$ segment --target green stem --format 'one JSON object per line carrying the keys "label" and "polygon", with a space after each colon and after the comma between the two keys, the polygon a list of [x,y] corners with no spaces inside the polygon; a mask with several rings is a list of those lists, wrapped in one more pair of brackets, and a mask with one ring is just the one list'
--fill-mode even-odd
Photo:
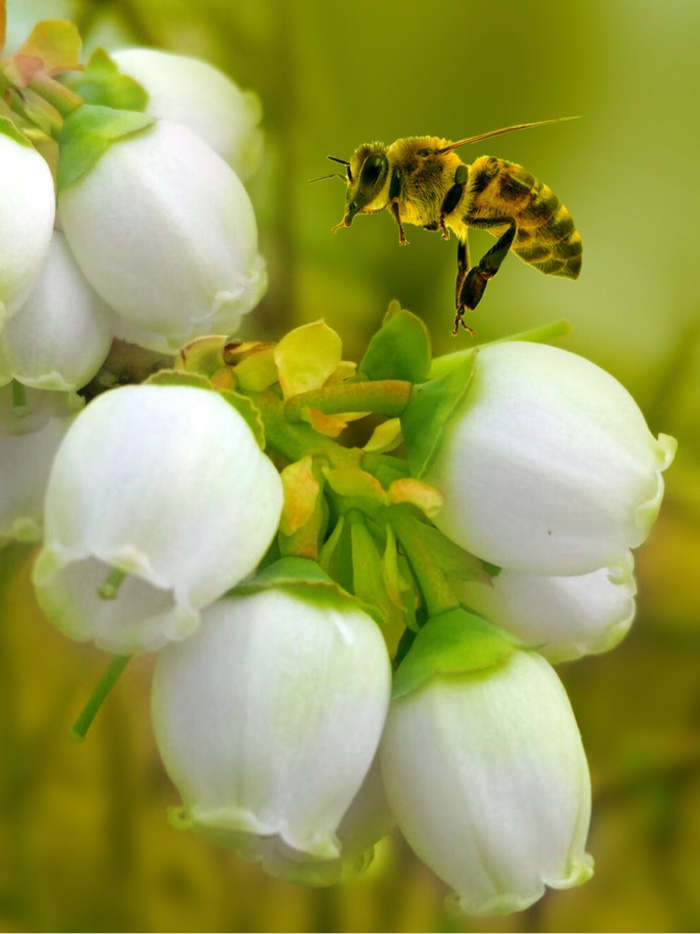
{"label": "green stem", "polygon": [[390,524],[402,546],[410,564],[423,596],[429,616],[434,616],[459,606],[459,602],[442,570],[437,563],[422,531],[423,523],[411,514],[410,510],[395,506],[387,512]]}
{"label": "green stem", "polygon": [[338,414],[352,412],[370,412],[393,417],[400,416],[408,403],[413,388],[410,382],[403,380],[391,380],[387,379],[353,383],[347,382],[301,393],[288,399],[285,406],[285,414],[291,422],[302,421],[304,409],[313,408],[328,414]]}
{"label": "green stem", "polygon": [[73,726],[71,732],[73,738],[80,741],[84,739],[95,717],[125,668],[132,656],[115,656],[107,670],[96,686],[91,696]]}
{"label": "green stem", "polygon": [[357,464],[362,453],[356,449],[346,448],[331,439],[317,432],[305,423],[292,424],[285,418],[285,404],[273,391],[250,394],[263,422],[267,445],[270,449],[290,462],[295,462],[309,454],[323,455],[335,466]]}

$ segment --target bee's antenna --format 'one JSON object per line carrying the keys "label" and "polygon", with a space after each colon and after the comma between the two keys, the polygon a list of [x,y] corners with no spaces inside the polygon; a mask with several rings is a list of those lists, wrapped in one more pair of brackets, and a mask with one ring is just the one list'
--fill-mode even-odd
{"label": "bee's antenna", "polygon": [[337,157],[331,156],[327,156],[328,159],[347,166],[349,163],[348,161]]}
{"label": "bee's antenna", "polygon": [[572,116],[516,125],[505,128],[492,131],[476,136],[451,143],[447,146],[437,151],[438,155],[453,151],[457,148],[497,136],[523,129],[543,126],[555,123],[578,119],[578,116]]}
{"label": "bee's antenna", "polygon": [[309,180],[309,183],[311,183],[336,177],[338,178],[346,184],[348,183],[346,177],[339,173],[331,173],[331,174],[323,176]]}

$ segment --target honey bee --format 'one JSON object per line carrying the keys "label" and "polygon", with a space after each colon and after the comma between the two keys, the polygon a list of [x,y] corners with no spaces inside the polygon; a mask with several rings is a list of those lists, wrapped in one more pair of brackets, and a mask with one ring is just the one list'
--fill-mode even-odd
{"label": "honey bee", "polygon": [[[454,231],[458,241],[454,336],[461,327],[474,334],[464,320],[465,311],[476,308],[490,279],[497,273],[509,250],[544,274],[576,279],[582,266],[582,242],[570,214],[551,189],[518,164],[492,156],[482,156],[469,165],[462,162],[455,149],[516,130],[560,122],[556,119],[513,126],[455,142],[428,136],[400,139],[389,146],[376,142],[360,145],[349,161],[330,156],[331,160],[346,165],[346,176],[336,173],[347,185],[344,217],[332,231],[351,226],[355,215],[378,213],[388,208],[398,227],[400,244],[407,244],[403,225],[412,224],[430,231],[440,231],[445,240]],[[476,265],[470,266],[468,243],[469,227],[487,229],[497,240]]]}

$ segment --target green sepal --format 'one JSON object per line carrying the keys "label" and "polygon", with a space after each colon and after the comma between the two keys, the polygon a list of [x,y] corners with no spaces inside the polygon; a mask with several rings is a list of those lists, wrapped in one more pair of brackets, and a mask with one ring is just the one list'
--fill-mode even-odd
{"label": "green sepal", "polygon": [[42,20],[35,24],[28,38],[15,55],[41,60],[41,70],[48,75],[74,68],[80,68],[82,42],[78,28],[74,23],[60,19]]}
{"label": "green sepal", "polygon": [[471,554],[449,539],[435,527],[427,523],[423,523],[421,534],[441,571],[449,578],[461,581],[476,581],[487,585],[491,583],[491,565],[485,566],[481,560]]}
{"label": "green sepal", "polygon": [[144,88],[132,77],[120,73],[118,66],[104,49],[98,48],[92,54],[85,68],[81,73],[64,77],[64,83],[81,97],[86,104],[99,105],[119,110],[144,112],[148,102],[148,95]]}
{"label": "green sepal", "polygon": [[12,121],[4,117],[0,116],[0,135],[6,136],[19,144],[33,149],[32,143],[27,138],[17,127]]}
{"label": "green sepal", "polygon": [[285,556],[258,572],[254,578],[238,585],[230,591],[230,595],[239,596],[249,595],[269,590],[280,590],[313,604],[338,609],[358,610],[364,612],[380,625],[384,621],[377,608],[367,604],[343,588],[326,574],[317,562],[305,558],[293,556]]}
{"label": "green sepal", "polygon": [[208,379],[200,374],[187,372],[177,369],[164,368],[157,371],[144,380],[144,384],[154,385],[175,386],[190,386],[196,388],[200,388],[211,391],[212,387]]}
{"label": "green sepal", "polygon": [[400,418],[407,451],[407,459],[412,476],[421,478],[431,466],[449,421],[466,396],[471,383],[476,357],[476,352],[465,359],[462,365],[452,370],[441,377],[415,386],[408,404]]}
{"label": "green sepal", "polygon": [[59,191],[78,181],[92,169],[113,143],[122,141],[145,131],[155,124],[155,118],[132,110],[117,110],[97,105],[85,104],[74,111],[66,118],[59,137],[60,157],[58,171],[58,185]]}
{"label": "green sepal", "polygon": [[348,515],[350,526],[352,555],[353,593],[365,603],[375,606],[383,624],[387,622],[391,616],[395,615],[396,609],[391,602],[384,579],[383,561],[376,543],[361,514],[353,512]]}
{"label": "green sepal", "polygon": [[400,304],[395,300],[390,303],[381,328],[373,336],[358,368],[358,373],[371,380],[396,379],[419,383],[428,379],[430,369],[431,357],[430,337],[424,322],[414,314],[401,308]]}
{"label": "green sepal", "polygon": [[458,606],[430,619],[417,634],[410,649],[395,672],[392,697],[396,699],[420,689],[435,677],[468,675],[494,668],[506,661],[518,644],[514,638],[484,618]]}
{"label": "green sepal", "polygon": [[251,430],[260,449],[264,451],[266,447],[266,436],[263,421],[259,411],[251,399],[231,389],[217,389],[222,398],[235,408],[244,419]]}

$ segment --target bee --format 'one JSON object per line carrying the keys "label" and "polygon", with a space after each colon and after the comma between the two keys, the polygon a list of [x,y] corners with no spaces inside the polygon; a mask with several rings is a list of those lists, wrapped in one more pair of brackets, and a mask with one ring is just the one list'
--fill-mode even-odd
{"label": "bee", "polygon": [[[346,165],[346,175],[335,173],[347,186],[344,217],[332,231],[351,226],[356,215],[378,213],[388,208],[398,227],[400,245],[407,244],[403,225],[410,224],[441,233],[448,240],[451,230],[458,238],[454,336],[461,327],[474,334],[464,319],[465,311],[477,308],[488,283],[498,271],[510,249],[525,262],[547,275],[576,279],[582,266],[582,242],[570,214],[551,189],[518,164],[492,156],[482,156],[467,166],[455,152],[461,147],[517,130],[559,122],[550,120],[513,126],[455,142],[428,136],[400,139],[389,146],[376,142],[359,145],[349,161],[330,156],[330,160]],[[469,266],[468,228],[486,229],[498,239],[475,266]]]}

